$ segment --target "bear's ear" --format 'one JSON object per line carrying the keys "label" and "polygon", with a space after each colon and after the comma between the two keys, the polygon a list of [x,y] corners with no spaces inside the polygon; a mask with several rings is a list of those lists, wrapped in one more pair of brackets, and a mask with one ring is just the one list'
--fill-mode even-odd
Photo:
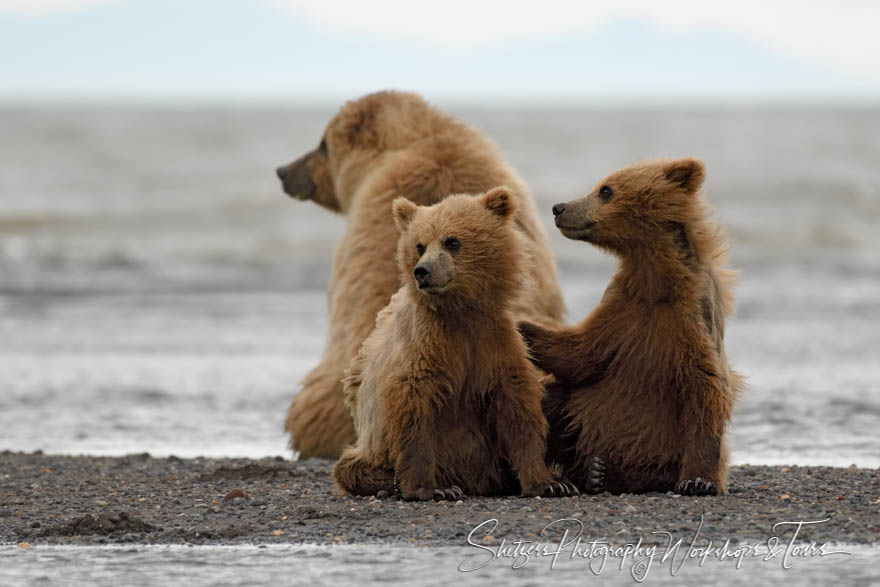
{"label": "bear's ear", "polygon": [[509,188],[505,186],[498,186],[490,190],[483,195],[481,199],[482,204],[491,212],[496,215],[506,219],[512,217],[517,208],[517,203],[513,191]]}
{"label": "bear's ear", "polygon": [[684,158],[669,162],[664,167],[664,174],[667,180],[680,187],[689,193],[695,193],[703,184],[705,177],[705,168],[703,162],[696,158]]}
{"label": "bear's ear", "polygon": [[395,223],[401,232],[406,229],[416,213],[419,207],[405,197],[398,197],[393,201],[392,208],[393,216]]}

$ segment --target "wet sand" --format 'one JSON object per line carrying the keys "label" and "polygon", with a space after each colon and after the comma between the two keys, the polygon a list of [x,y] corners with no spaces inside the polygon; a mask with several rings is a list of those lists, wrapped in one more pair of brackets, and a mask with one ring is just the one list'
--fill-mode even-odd
{"label": "wet sand", "polygon": [[[482,528],[473,532],[475,542],[498,545],[501,540],[534,540],[547,524],[566,517],[584,522],[583,538],[625,544],[642,539],[644,543],[665,544],[668,538],[651,532],[667,532],[688,542],[699,529],[699,536],[721,542],[763,542],[773,535],[773,525],[782,522],[829,520],[800,530],[797,539],[819,543],[880,544],[880,470],[863,468],[740,466],[731,468],[729,496],[693,498],[667,494],[583,496],[559,499],[504,497],[467,498],[459,502],[412,503],[390,498],[344,498],[334,495],[329,462],[265,459],[153,458],[146,454],[117,457],[62,456],[4,451],[0,455],[0,543],[37,545],[156,544],[412,544],[430,546],[466,545],[470,533],[481,523],[494,517],[499,523],[488,538]],[[576,521],[555,525],[543,539],[559,539],[565,527],[575,532]],[[792,526],[777,529],[776,536],[791,538]]]}

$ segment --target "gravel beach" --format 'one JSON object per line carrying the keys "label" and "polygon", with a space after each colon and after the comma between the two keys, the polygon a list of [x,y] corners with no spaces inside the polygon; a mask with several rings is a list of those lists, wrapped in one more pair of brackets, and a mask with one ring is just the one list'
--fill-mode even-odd
{"label": "gravel beach", "polygon": [[[473,528],[495,517],[499,523],[487,537],[487,525],[473,532],[474,540],[483,544],[534,539],[548,523],[565,518],[582,520],[584,538],[622,544],[642,539],[644,543],[666,544],[667,537],[652,532],[666,532],[688,541],[696,534],[714,541],[761,542],[772,536],[774,523],[829,520],[799,529],[798,540],[826,543],[880,544],[880,470],[864,468],[737,466],[730,470],[730,492],[728,496],[695,498],[667,494],[582,496],[562,499],[518,498],[467,498],[459,502],[411,503],[391,498],[342,498],[335,495],[330,477],[331,462],[266,459],[153,458],[148,453],[118,457],[62,456],[4,451],[0,455],[0,543],[41,545],[54,544],[291,544],[310,543],[465,545]],[[557,539],[577,522],[556,523],[544,539]],[[792,526],[777,528],[776,536],[791,538]]]}

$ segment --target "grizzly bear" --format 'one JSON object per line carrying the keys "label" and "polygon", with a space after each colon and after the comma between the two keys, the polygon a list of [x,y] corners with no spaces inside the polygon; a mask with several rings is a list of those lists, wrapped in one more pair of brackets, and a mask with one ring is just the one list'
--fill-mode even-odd
{"label": "grizzly bear", "polygon": [[552,207],[556,225],[567,238],[589,242],[620,257],[619,267],[599,304],[583,321],[573,326],[549,329],[526,322],[519,325],[536,365],[556,378],[548,387],[544,408],[549,422],[548,459],[561,465],[565,473],[582,491],[639,492],[672,490],[685,495],[725,494],[728,456],[725,433],[735,401],[743,388],[743,380],[728,365],[723,345],[724,317],[731,312],[733,272],[721,269],[727,246],[700,193],[705,174],[701,160],[687,159],[644,161],[610,174],[585,197]]}
{"label": "grizzly bear", "polygon": [[345,104],[329,123],[317,148],[277,171],[286,192],[296,199],[311,201],[347,217],[346,232],[336,252],[329,288],[329,329],[321,361],[306,376],[289,409],[285,427],[291,436],[291,447],[303,457],[337,458],[343,446],[355,442],[355,431],[348,408],[344,405],[341,380],[345,369],[374,326],[377,313],[400,286],[394,257],[397,235],[391,213],[392,199],[401,195],[420,205],[434,204],[452,193],[480,193],[501,184],[513,187],[519,207],[514,224],[523,237],[528,262],[523,287],[512,304],[519,316],[532,320],[560,320],[565,309],[557,281],[555,263],[532,200],[525,185],[486,137],[425,102],[416,94],[382,91]]}
{"label": "grizzly bear", "polygon": [[332,473],[342,494],[371,495],[397,487],[405,500],[457,499],[465,495],[484,495],[520,491],[524,495],[562,496],[577,493],[571,484],[555,481],[544,460],[547,425],[541,406],[543,390],[538,370],[530,363],[525,344],[516,329],[513,313],[526,259],[521,234],[512,227],[518,199],[508,187],[496,187],[480,197],[455,194],[430,207],[420,207],[403,197],[394,200],[393,217],[400,230],[397,255],[403,285],[377,317],[376,324],[344,378],[346,400],[351,409],[357,432],[357,444],[344,450]]}

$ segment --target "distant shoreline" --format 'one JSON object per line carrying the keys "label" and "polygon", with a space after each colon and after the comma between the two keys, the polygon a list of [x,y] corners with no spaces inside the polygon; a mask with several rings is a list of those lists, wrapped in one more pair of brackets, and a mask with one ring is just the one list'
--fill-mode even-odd
{"label": "distant shoreline", "polygon": [[[654,532],[668,532],[687,543],[700,526],[700,536],[721,543],[730,538],[731,544],[764,542],[773,535],[772,526],[780,522],[829,521],[801,528],[798,541],[822,543],[880,544],[880,469],[791,466],[732,466],[729,496],[698,498],[659,494],[612,496],[608,494],[562,499],[526,499],[515,497],[468,498],[459,503],[412,503],[392,499],[336,497],[329,474],[332,462],[265,459],[154,458],[146,454],[121,457],[66,456],[4,451],[0,453],[0,544],[246,544],[348,543],[353,544],[410,544],[430,546],[466,545],[468,535],[485,520],[498,519],[498,525],[487,540],[482,529],[473,533],[485,546],[519,540],[533,540],[548,523],[564,519],[584,527],[584,539],[624,544],[642,539],[643,543],[663,544],[667,538]],[[776,534],[784,540],[792,531],[782,529]],[[551,532],[544,540],[561,538]],[[248,498],[236,497],[241,489]]]}

